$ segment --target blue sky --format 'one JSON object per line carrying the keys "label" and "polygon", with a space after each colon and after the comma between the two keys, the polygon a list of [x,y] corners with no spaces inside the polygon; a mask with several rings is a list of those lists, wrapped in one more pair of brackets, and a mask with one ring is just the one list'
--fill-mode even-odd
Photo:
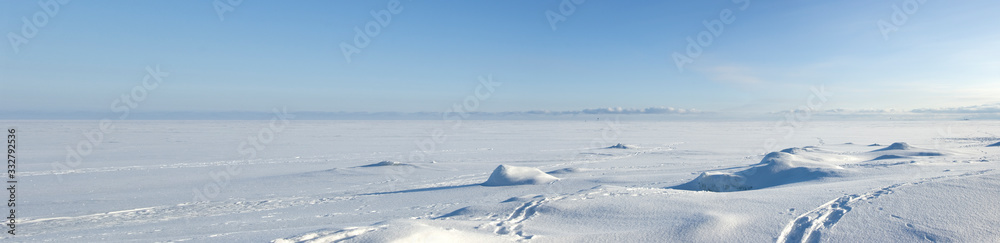
{"label": "blue sky", "polygon": [[[545,12],[558,12],[563,1],[400,1],[401,10],[362,51],[346,61],[340,43],[354,44],[355,28],[374,20],[369,11],[386,10],[388,1],[244,1],[220,18],[211,1],[73,1],[61,6],[27,43],[11,44],[11,34],[22,35],[23,21],[45,11],[34,1],[4,1],[0,7],[0,28],[7,38],[0,48],[0,86],[4,111],[75,112],[110,112],[111,102],[140,84],[149,65],[171,74],[137,107],[143,111],[268,111],[277,106],[299,111],[396,112],[443,111],[472,94],[480,76],[491,75],[503,85],[479,107],[479,111],[576,110],[603,107],[643,108],[664,106],[712,111],[769,111],[793,109],[804,104],[812,87],[823,86],[833,94],[823,109],[907,109],[953,107],[1000,103],[1000,30],[995,27],[999,1],[909,1],[916,8],[886,39],[877,24],[880,20],[892,23],[895,5],[904,9],[908,1],[751,1],[746,9],[739,9],[745,2],[721,1],[583,1],[553,30]],[[727,8],[735,19],[680,72],[672,55],[685,52],[689,38],[707,30],[702,21],[716,21]]]}

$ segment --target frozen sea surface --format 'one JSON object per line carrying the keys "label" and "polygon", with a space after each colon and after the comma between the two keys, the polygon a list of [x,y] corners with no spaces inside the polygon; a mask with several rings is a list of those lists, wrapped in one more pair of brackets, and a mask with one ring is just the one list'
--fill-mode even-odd
{"label": "frozen sea surface", "polygon": [[[3,235],[2,239],[24,242],[88,242],[111,241],[164,242],[478,242],[814,242],[931,241],[1000,242],[1000,147],[988,147],[999,142],[1000,123],[987,121],[813,121],[792,126],[775,126],[776,122],[613,122],[603,121],[465,121],[458,123],[435,121],[296,121],[277,127],[266,121],[117,121],[110,132],[96,137],[97,121],[5,121],[18,129],[17,236]],[[535,177],[527,182],[481,186],[500,165],[507,165],[506,180]],[[83,142],[93,145],[91,150],[75,149]]]}

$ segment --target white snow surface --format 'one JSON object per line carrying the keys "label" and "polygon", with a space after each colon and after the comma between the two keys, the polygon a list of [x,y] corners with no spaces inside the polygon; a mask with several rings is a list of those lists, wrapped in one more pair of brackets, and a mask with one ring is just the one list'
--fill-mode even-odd
{"label": "white snow surface", "polygon": [[[18,129],[17,235],[4,234],[0,239],[15,242],[631,242],[999,242],[1000,233],[1000,147],[988,147],[999,142],[1000,123],[993,121],[806,121],[794,127],[775,127],[776,122],[528,121],[464,121],[459,125],[446,121],[293,121],[255,148],[255,157],[246,157],[248,138],[259,137],[270,121],[115,121],[113,130],[98,138],[91,134],[100,126],[98,121],[3,121]],[[65,163],[68,153],[89,138],[100,141],[73,163]],[[606,149],[617,144],[635,145],[625,149]]]}

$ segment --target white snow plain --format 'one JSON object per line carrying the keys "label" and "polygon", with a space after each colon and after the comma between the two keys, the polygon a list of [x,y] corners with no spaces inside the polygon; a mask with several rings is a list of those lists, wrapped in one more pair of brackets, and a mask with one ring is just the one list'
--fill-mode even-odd
{"label": "white snow plain", "polygon": [[17,235],[0,236],[5,241],[32,242],[499,242],[906,242],[918,241],[1000,242],[1000,147],[988,147],[1000,143],[1000,123],[993,121],[812,121],[793,127],[775,127],[776,122],[530,121],[464,121],[458,125],[440,121],[293,121],[253,150],[256,157],[245,160],[246,142],[255,138],[269,121],[118,121],[79,162],[62,167],[52,165],[66,160],[67,150],[88,139],[83,134],[98,128],[97,121],[4,121],[18,128],[18,148]]}

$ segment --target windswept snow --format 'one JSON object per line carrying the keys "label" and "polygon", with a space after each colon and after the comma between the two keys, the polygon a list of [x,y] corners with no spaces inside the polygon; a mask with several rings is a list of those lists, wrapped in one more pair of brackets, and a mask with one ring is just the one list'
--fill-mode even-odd
{"label": "windswept snow", "polygon": [[906,159],[911,157],[906,156],[890,154],[885,154],[887,155],[882,155],[877,157],[871,160],[880,160],[899,159]]}
{"label": "windswept snow", "polygon": [[545,173],[550,174],[560,174],[579,173],[589,171],[591,171],[591,169],[581,168],[571,167],[569,168],[565,168],[549,171]]}
{"label": "windswept snow", "polygon": [[536,168],[522,167],[506,165],[499,165],[492,173],[486,182],[481,185],[486,186],[508,186],[530,184],[535,184],[550,183],[559,179],[546,173]]}
{"label": "windswept snow", "polygon": [[886,147],[881,149],[877,149],[870,152],[870,154],[876,154],[881,156],[873,160],[897,158],[906,158],[916,156],[944,156],[945,152],[941,150],[931,149],[925,149],[912,146],[904,142],[898,142]]}
{"label": "windswept snow", "polygon": [[780,152],[792,154],[800,154],[808,152],[815,152],[817,147],[813,146],[806,146],[808,147],[798,148],[799,147],[788,148],[780,151]]}
{"label": "windswept snow", "polygon": [[[1000,240],[1000,206],[1000,152],[984,145],[995,143],[1000,122],[814,121],[795,128],[794,137],[775,129],[772,122],[665,122],[477,121],[463,121],[461,129],[448,130],[446,142],[429,147],[426,133],[442,126],[441,121],[294,121],[251,159],[239,158],[240,146],[250,132],[269,126],[266,121],[124,121],[76,165],[55,169],[50,162],[65,160],[65,146],[96,125],[88,121],[34,121],[14,125],[33,142],[18,147],[27,159],[18,165],[18,234],[0,236],[1,241],[36,242],[102,242],[107,240],[145,242],[704,242],[852,242],[883,241],[992,242]],[[607,149],[620,141],[629,141],[628,149]],[[890,146],[867,144],[899,140]],[[952,135],[938,132],[945,126]]]}
{"label": "windswept snow", "polygon": [[343,229],[331,229],[308,233],[298,236],[273,240],[272,243],[329,243],[350,241],[351,242],[386,242],[386,239],[394,239],[390,242],[429,242],[452,243],[481,242],[485,243],[498,242],[510,242],[509,240],[496,235],[482,234],[462,231],[449,227],[438,227],[429,225],[413,220],[393,220],[371,226],[361,227],[351,227]]}
{"label": "windswept snow", "polygon": [[407,166],[409,165],[404,163],[393,161],[382,161],[377,163],[361,166],[364,167],[372,167],[391,166]]}
{"label": "windswept snow", "polygon": [[745,170],[733,173],[711,172],[705,172],[690,182],[674,187],[678,189],[691,190],[701,190],[719,192],[725,192],[758,189],[798,182],[808,181],[837,175],[838,171],[843,169],[837,165],[794,154],[788,152],[804,153],[802,149],[787,149],[786,152],[773,152],[766,155],[760,163]]}

